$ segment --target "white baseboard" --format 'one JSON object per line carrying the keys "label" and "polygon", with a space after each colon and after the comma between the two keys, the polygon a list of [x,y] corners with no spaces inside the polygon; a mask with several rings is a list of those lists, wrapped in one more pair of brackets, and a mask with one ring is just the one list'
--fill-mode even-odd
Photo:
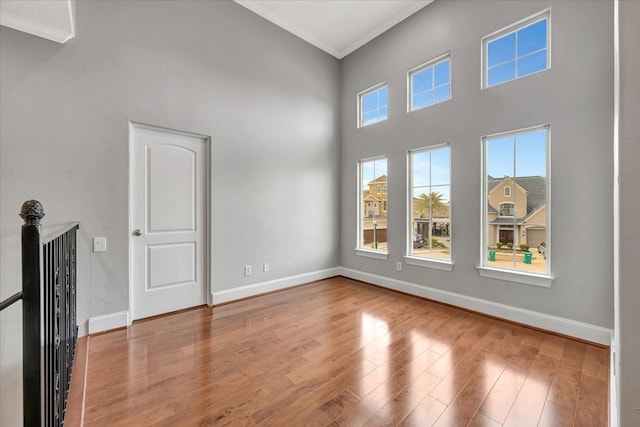
{"label": "white baseboard", "polygon": [[[386,277],[342,267],[337,267],[317,271],[215,292],[211,293],[211,302],[215,305],[288,288],[339,275],[410,294],[464,308],[500,318],[604,345],[610,346],[612,342],[612,330],[589,324],[494,302]],[[88,322],[88,333],[92,334],[117,328],[130,326],[131,322],[128,310],[106,315],[90,318]]]}
{"label": "white baseboard", "polygon": [[254,296],[296,286],[323,279],[336,276],[341,274],[339,267],[322,270],[273,280],[225,290],[212,292],[212,303],[215,305]]}
{"label": "white baseboard", "polygon": [[105,315],[89,318],[88,323],[88,333],[92,334],[105,331],[112,329],[129,326],[131,324],[128,310]]}
{"label": "white baseboard", "polygon": [[609,346],[612,338],[612,330],[605,328],[581,322],[498,303],[429,287],[347,268],[339,267],[340,275],[409,294],[418,296],[464,308],[519,323],[569,336]]}

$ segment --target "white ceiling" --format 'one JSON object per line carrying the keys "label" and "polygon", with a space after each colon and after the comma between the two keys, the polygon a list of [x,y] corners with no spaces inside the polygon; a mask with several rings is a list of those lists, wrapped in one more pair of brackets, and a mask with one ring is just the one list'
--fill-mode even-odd
{"label": "white ceiling", "polygon": [[433,2],[433,0],[233,0],[239,4],[328,53],[340,59],[352,52],[422,8]]}
{"label": "white ceiling", "polygon": [[8,27],[60,43],[64,43],[75,36],[74,0],[0,0],[0,25]]}
{"label": "white ceiling", "polygon": [[[434,0],[234,0],[239,4],[339,59],[347,55],[430,3]],[[68,41],[75,36],[75,0],[0,0],[0,25],[8,27],[61,43]]]}

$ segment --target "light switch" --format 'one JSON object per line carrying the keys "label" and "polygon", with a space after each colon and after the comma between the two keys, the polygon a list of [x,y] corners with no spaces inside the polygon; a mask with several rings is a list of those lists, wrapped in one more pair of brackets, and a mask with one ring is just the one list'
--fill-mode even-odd
{"label": "light switch", "polygon": [[107,238],[105,237],[96,237],[94,238],[93,239],[93,252],[106,252],[107,250]]}

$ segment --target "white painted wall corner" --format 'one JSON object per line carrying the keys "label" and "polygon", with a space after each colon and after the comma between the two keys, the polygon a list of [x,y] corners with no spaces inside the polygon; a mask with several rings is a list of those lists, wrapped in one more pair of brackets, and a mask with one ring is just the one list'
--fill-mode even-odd
{"label": "white painted wall corner", "polygon": [[293,287],[328,278],[340,275],[341,267],[337,267],[317,271],[253,284],[226,290],[212,292],[212,301],[214,305],[259,295],[266,293]]}

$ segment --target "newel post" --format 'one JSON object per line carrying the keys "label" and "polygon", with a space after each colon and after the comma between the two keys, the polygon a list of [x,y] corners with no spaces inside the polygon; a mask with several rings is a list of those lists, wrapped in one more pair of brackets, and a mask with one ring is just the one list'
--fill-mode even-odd
{"label": "newel post", "polygon": [[43,207],[38,200],[29,200],[23,203],[19,216],[25,221],[22,227],[22,260],[23,314],[23,399],[24,427],[41,426],[41,396],[43,392],[42,381],[41,351],[42,341],[41,312],[42,308],[41,293],[41,246],[40,241],[41,237],[40,222],[44,215]]}

